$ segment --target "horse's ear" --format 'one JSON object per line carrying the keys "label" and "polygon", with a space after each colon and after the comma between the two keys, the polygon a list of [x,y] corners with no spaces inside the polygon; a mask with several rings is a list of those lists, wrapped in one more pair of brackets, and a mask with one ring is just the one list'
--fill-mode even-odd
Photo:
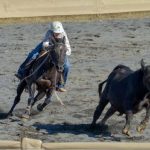
{"label": "horse's ear", "polygon": [[141,66],[142,70],[145,70],[145,63],[143,59],[141,59]]}

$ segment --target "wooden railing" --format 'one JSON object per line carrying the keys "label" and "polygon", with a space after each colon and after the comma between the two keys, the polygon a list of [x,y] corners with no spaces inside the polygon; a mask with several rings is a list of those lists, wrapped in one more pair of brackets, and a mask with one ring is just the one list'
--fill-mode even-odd
{"label": "wooden railing", "polygon": [[90,20],[94,19],[113,18],[119,17],[123,18],[128,17],[132,17],[137,15],[141,17],[146,16],[150,16],[150,0],[24,0],[26,1],[20,0],[0,0],[0,19],[2,23],[6,20],[21,20],[28,21],[28,20],[32,21],[51,20],[72,20],[70,21],[79,20]]}
{"label": "wooden railing", "polygon": [[21,150],[150,150],[150,143],[129,143],[121,142],[77,142],[59,143],[42,143],[42,141],[33,139],[25,138],[23,138],[22,141],[18,142],[14,141],[0,141],[0,149],[4,149],[3,150],[7,149],[12,150],[10,149]]}

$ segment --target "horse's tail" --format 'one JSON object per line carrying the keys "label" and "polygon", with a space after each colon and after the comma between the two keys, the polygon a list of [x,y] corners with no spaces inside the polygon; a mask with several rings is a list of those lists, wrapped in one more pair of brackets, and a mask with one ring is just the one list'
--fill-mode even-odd
{"label": "horse's tail", "polygon": [[98,88],[99,98],[101,96],[102,88],[104,83],[106,83],[108,79],[104,80],[103,82],[99,83]]}

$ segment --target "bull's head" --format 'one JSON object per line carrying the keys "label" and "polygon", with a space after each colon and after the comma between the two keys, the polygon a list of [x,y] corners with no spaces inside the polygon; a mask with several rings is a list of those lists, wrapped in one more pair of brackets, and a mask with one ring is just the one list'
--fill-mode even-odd
{"label": "bull's head", "polygon": [[143,73],[143,82],[147,89],[150,91],[150,65],[146,66],[142,58],[141,62],[141,66]]}

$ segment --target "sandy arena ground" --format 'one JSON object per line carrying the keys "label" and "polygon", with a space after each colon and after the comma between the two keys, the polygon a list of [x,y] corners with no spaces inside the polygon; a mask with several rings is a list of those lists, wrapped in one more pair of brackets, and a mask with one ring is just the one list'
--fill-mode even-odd
{"label": "sandy arena ground", "polygon": [[[69,90],[65,93],[58,93],[60,98],[62,99],[65,104],[66,105],[62,107],[54,95],[51,103],[42,113],[37,113],[35,105],[33,114],[28,121],[22,121],[17,115],[22,113],[27,104],[28,94],[24,92],[21,101],[17,106],[15,110],[16,117],[9,119],[3,119],[4,114],[8,111],[13,103],[14,98],[16,94],[16,88],[19,82],[14,75],[19,66],[29,52],[40,42],[48,28],[49,24],[45,23],[36,24],[32,23],[28,24],[0,25],[0,66],[1,70],[0,75],[0,140],[8,139],[9,140],[20,140],[21,137],[26,136],[26,137],[39,139],[45,142],[56,142],[85,141],[128,141],[130,142],[135,141],[150,142],[150,123],[142,135],[136,132],[136,127],[146,112],[142,111],[134,116],[131,130],[132,136],[131,138],[122,135],[121,131],[125,122],[125,116],[120,116],[114,115],[108,120],[107,125],[102,128],[98,127],[95,131],[92,132],[88,130],[89,125],[91,122],[94,111],[99,101],[98,94],[97,92],[99,80],[104,80],[114,67],[119,64],[124,64],[129,66],[135,70],[140,68],[140,61],[143,57],[147,64],[150,64],[149,57],[150,59],[150,18],[145,19],[110,20],[101,21],[85,22],[76,23],[70,22],[64,22],[64,27],[68,34],[72,48],[72,54],[70,57],[71,69],[66,89]],[[106,109],[101,117],[103,116],[107,109]]]}

